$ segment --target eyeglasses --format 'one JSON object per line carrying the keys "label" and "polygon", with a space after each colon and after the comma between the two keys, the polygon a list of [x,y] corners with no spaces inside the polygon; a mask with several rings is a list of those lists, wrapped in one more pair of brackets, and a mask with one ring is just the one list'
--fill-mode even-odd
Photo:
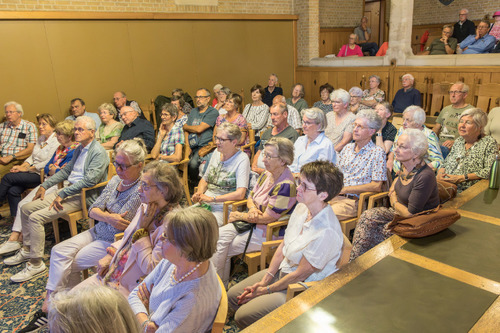
{"label": "eyeglasses", "polygon": [[139,185],[142,190],[148,191],[153,187],[157,187],[157,185],[153,184],[150,185],[143,181],[141,181],[140,180]]}
{"label": "eyeglasses", "polygon": [[5,114],[13,114],[19,111],[5,111]]}
{"label": "eyeglasses", "polygon": [[356,129],[362,130],[367,129],[369,129],[369,127],[365,127],[361,125],[354,123],[354,128],[353,126],[354,131]]}
{"label": "eyeglasses", "polygon": [[87,129],[79,127],[76,127],[74,128],[75,132],[82,132],[86,130],[87,130]]}
{"label": "eyeglasses", "polygon": [[271,156],[266,153],[267,152],[262,152],[263,159],[264,158],[268,159],[279,158],[279,156]]}
{"label": "eyeglasses", "polygon": [[124,171],[128,170],[131,167],[135,165],[136,164],[128,165],[118,163],[115,161],[114,163],[113,161],[113,166],[114,164],[115,168],[119,168]]}
{"label": "eyeglasses", "polygon": [[464,91],[449,91],[448,93],[451,95],[455,94],[464,93]]}
{"label": "eyeglasses", "polygon": [[352,95],[349,97],[354,98],[360,98],[363,96],[356,96]]}
{"label": "eyeglasses", "polygon": [[161,233],[160,237],[163,242],[167,241],[172,244],[174,243],[168,238],[168,237],[166,233],[166,231],[162,232],[164,233]]}
{"label": "eyeglasses", "polygon": [[317,124],[315,122],[307,121],[302,121],[302,124],[305,125],[309,126],[312,125]]}
{"label": "eyeglasses", "polygon": [[342,100],[332,100],[332,103],[337,104],[344,104]]}
{"label": "eyeglasses", "polygon": [[308,188],[305,182],[304,182],[299,178],[297,178],[296,183],[297,183],[297,187],[303,187],[304,189],[304,191],[317,191],[317,189],[313,188]]}
{"label": "eyeglasses", "polygon": [[223,143],[223,142],[227,141],[231,141],[231,139],[227,138],[221,138],[216,136],[215,139],[216,143],[218,141]]}
{"label": "eyeglasses", "polygon": [[199,99],[211,97],[208,95],[206,96],[195,96],[195,99]]}

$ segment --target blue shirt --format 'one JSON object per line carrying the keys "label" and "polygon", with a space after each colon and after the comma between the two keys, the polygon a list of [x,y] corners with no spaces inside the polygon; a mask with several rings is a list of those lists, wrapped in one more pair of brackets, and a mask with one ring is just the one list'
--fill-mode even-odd
{"label": "blue shirt", "polygon": [[[96,113],[91,113],[86,111],[83,115],[83,116],[87,116],[91,118],[95,121],[96,125],[96,130],[98,129],[101,124],[101,121],[99,115]],[[76,117],[72,115],[69,116],[65,118],[65,120],[69,120],[76,121]]]}
{"label": "blue shirt", "polygon": [[307,163],[319,160],[325,160],[334,163],[336,162],[336,154],[332,141],[325,136],[324,132],[321,132],[316,138],[316,139],[307,145],[308,139],[306,135],[299,137],[294,144],[294,161],[290,168],[293,173],[299,173],[302,166]]}
{"label": "blue shirt", "polygon": [[402,113],[408,106],[413,105],[421,106],[421,94],[416,88],[410,88],[406,91],[403,89],[398,90],[393,100],[392,105],[394,109],[394,113]]}
{"label": "blue shirt", "polygon": [[472,54],[487,53],[492,50],[496,43],[496,38],[490,35],[486,35],[476,40],[474,35],[470,35],[462,41],[459,45],[461,49],[467,48],[467,50],[463,51],[463,54]]}

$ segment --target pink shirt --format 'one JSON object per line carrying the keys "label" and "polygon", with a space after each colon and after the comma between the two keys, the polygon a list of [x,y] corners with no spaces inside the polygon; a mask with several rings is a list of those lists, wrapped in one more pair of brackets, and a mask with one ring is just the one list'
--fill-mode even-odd
{"label": "pink shirt", "polygon": [[498,25],[493,25],[489,33],[489,35],[491,35],[496,38],[497,41],[500,40],[500,24]]}
{"label": "pink shirt", "polygon": [[344,44],[346,45],[343,45],[337,56],[338,57],[343,57],[352,56],[356,55],[362,57],[363,55],[361,48],[357,45],[356,45],[354,49],[352,49],[347,45],[349,44]]}

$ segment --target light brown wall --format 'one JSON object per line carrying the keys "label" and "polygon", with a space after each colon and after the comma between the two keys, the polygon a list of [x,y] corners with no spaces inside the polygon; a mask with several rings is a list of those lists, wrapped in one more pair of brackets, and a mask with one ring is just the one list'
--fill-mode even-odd
{"label": "light brown wall", "polygon": [[363,0],[319,0],[319,19],[321,28],[342,27],[354,27],[358,25],[363,15],[362,8],[363,10]]}

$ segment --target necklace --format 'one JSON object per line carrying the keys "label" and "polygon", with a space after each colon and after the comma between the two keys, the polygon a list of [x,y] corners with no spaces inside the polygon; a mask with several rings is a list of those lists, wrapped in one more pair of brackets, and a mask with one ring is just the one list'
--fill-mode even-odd
{"label": "necklace", "polygon": [[199,268],[202,263],[203,262],[199,262],[196,266],[184,275],[178,280],[177,281],[175,277],[176,267],[173,269],[170,278],[170,283],[171,285],[175,285],[181,282]]}
{"label": "necklace", "polygon": [[139,181],[140,177],[139,176],[136,180],[129,184],[125,184],[123,180],[121,180],[121,185],[128,188],[129,187],[130,187],[134,185]]}

